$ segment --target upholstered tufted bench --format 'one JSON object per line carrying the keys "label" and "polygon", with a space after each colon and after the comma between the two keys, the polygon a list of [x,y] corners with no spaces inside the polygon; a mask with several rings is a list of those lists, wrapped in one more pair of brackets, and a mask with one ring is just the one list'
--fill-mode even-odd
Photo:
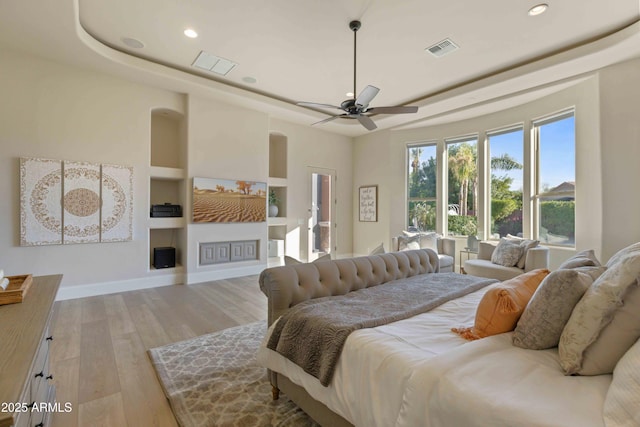
{"label": "upholstered tufted bench", "polygon": [[413,250],[352,258],[269,268],[262,272],[259,279],[260,290],[268,297],[268,321],[269,325],[288,309],[294,305],[313,298],[345,294],[352,291],[420,274],[434,273],[439,271],[438,255],[430,249]]}

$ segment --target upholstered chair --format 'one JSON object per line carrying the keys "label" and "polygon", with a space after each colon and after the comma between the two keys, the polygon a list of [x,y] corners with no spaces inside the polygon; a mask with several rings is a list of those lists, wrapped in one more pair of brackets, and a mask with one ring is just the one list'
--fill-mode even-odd
{"label": "upholstered chair", "polygon": [[526,272],[536,269],[543,268],[548,268],[549,262],[549,248],[544,246],[537,246],[527,250],[522,269],[518,265],[512,266],[505,266],[492,262],[492,256],[498,242],[488,241],[480,241],[478,247],[478,251],[477,258],[464,261],[463,268],[463,272],[471,275],[490,278],[494,278],[501,281],[507,280]]}

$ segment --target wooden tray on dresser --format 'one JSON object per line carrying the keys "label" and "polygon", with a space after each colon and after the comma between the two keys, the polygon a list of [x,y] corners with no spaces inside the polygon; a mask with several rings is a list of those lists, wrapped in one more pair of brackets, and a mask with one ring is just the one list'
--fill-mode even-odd
{"label": "wooden tray on dresser", "polygon": [[1,287],[0,289],[0,305],[2,305],[22,302],[32,283],[32,274],[26,274],[28,275],[8,276],[9,282],[7,287],[3,292]]}

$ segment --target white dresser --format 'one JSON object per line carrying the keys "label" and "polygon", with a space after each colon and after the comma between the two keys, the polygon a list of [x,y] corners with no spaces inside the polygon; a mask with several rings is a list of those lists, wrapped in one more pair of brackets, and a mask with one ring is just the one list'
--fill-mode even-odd
{"label": "white dresser", "polygon": [[49,347],[53,338],[49,332],[53,303],[63,275],[34,277],[31,286],[22,303],[0,305],[0,427],[14,426],[19,427],[43,427],[49,425],[52,413],[55,408],[55,390],[52,384],[53,375],[49,370]]}

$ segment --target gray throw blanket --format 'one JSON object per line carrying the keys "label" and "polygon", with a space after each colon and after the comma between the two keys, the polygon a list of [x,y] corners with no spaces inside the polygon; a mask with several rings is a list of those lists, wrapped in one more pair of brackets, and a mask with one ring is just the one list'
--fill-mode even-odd
{"label": "gray throw blanket", "polygon": [[436,274],[424,274],[389,282],[343,295],[313,299],[294,306],[279,319],[267,344],[268,348],[276,351],[301,367],[309,374],[319,379],[322,385],[327,386],[330,382],[345,341],[350,333],[358,329],[375,327],[411,317],[428,311],[448,301],[465,295],[498,281],[453,273],[438,273]]}

